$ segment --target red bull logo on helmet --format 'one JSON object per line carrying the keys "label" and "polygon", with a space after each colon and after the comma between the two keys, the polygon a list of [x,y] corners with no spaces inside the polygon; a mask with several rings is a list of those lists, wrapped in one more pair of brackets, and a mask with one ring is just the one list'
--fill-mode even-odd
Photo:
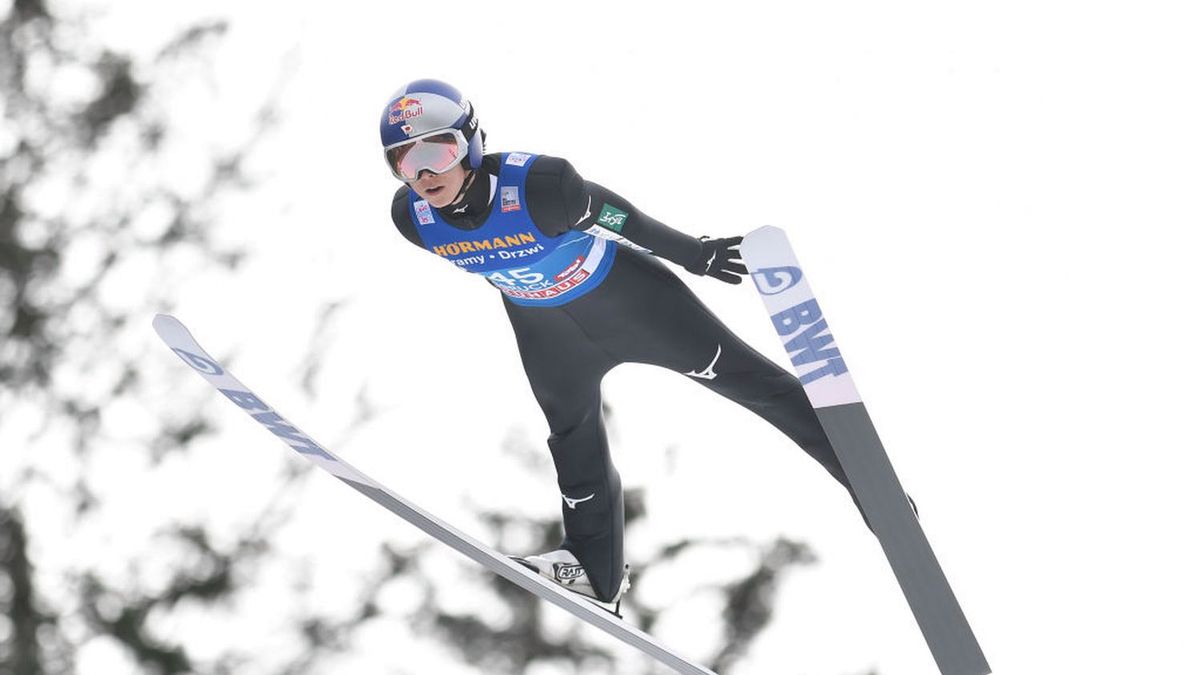
{"label": "red bull logo on helmet", "polygon": [[423,113],[423,109],[420,99],[406,96],[403,96],[389,107],[388,119],[389,124],[394,125],[419,116]]}

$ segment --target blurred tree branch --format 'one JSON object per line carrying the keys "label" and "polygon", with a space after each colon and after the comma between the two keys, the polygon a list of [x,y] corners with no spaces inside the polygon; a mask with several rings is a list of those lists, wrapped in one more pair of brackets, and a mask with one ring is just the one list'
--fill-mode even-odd
{"label": "blurred tree branch", "polygon": [[[224,21],[210,21],[186,28],[149,60],[91,40],[78,17],[60,16],[40,0],[16,0],[0,20],[0,118],[0,408],[7,431],[33,448],[48,437],[67,440],[80,464],[48,466],[10,444],[4,449],[6,479],[0,485],[0,578],[11,591],[0,596],[10,630],[0,649],[0,672],[33,675],[73,671],[72,651],[95,633],[66,634],[59,615],[74,603],[58,608],[42,592],[30,532],[25,528],[26,496],[47,488],[73,504],[77,525],[98,505],[87,464],[97,443],[110,432],[104,423],[104,407],[119,398],[141,396],[136,355],[115,347],[132,314],[146,312],[136,298],[116,304],[103,292],[124,270],[149,258],[169,273],[173,251],[186,247],[198,251],[213,264],[234,268],[243,254],[217,246],[211,239],[211,202],[220,195],[251,185],[242,168],[249,146],[267,131],[275,116],[261,109],[254,114],[255,127],[243,145],[194,162],[206,174],[196,192],[182,193],[153,168],[164,142],[185,133],[172,124],[169,101],[173,67],[203,58],[203,49],[227,30]],[[191,666],[183,647],[150,637],[144,628],[151,610],[190,598],[212,603],[234,591],[234,567],[252,563],[264,545],[262,540],[244,541],[233,552],[217,552],[202,528],[175,531],[197,554],[196,569],[181,563],[165,587],[152,597],[117,588],[101,572],[81,566],[76,601],[98,634],[108,633],[157,672],[186,672]],[[204,418],[194,417],[145,440],[151,460],[160,459],[168,448],[181,448],[213,427]],[[137,224],[155,209],[163,225],[157,228]],[[14,431],[19,421],[38,420],[31,430]]]}
{"label": "blurred tree branch", "polygon": [[[153,550],[172,551],[165,576],[142,576],[136,559],[105,566],[107,550],[73,564],[67,592],[40,577],[36,528],[27,527],[50,494],[68,505],[69,518],[81,532],[102,505],[93,464],[99,448],[114,441],[108,415],[115,402],[149,397],[136,350],[123,346],[133,317],[169,307],[170,281],[187,274],[189,257],[202,259],[205,269],[237,270],[246,253],[220,245],[212,235],[219,200],[254,187],[246,160],[278,119],[272,104],[251,111],[245,137],[188,157],[192,181],[178,181],[166,161],[181,154],[170,145],[201,134],[176,122],[169,105],[184,66],[200,66],[228,31],[226,22],[209,19],[181,28],[150,57],[90,39],[80,19],[60,16],[41,0],[15,0],[0,22],[0,379],[0,431],[38,452],[11,445],[0,448],[5,461],[0,484],[0,675],[73,673],[78,650],[98,638],[118,643],[133,665],[147,673],[271,671],[286,675],[325,672],[352,648],[359,629],[397,617],[415,633],[453,648],[483,673],[521,673],[535,665],[575,664],[577,672],[618,668],[612,643],[593,644],[577,625],[564,636],[545,629],[556,609],[500,578],[462,561],[475,587],[511,611],[505,623],[446,609],[440,589],[415,567],[431,546],[381,547],[375,572],[361,580],[351,609],[300,611],[293,626],[297,647],[268,664],[250,648],[231,643],[220,654],[200,656],[180,636],[160,628],[161,618],[186,605],[201,605],[216,614],[281,562],[271,546],[290,516],[282,495],[292,492],[308,473],[291,462],[276,483],[277,495],[244,531],[213,533],[203,521],[160,522]],[[723,641],[713,648],[709,665],[720,671],[733,666],[772,620],[779,581],[788,571],[814,560],[807,546],[781,539],[767,543],[738,539],[664,543],[648,559],[631,561],[640,574],[669,564],[684,552],[710,546],[745,551],[757,562],[747,574],[707,589],[721,598]],[[217,428],[206,416],[190,411],[124,444],[155,469],[176,453],[186,453]],[[511,532],[537,552],[552,549],[561,540],[561,523],[483,508],[477,515],[495,533]],[[321,304],[299,385],[311,398],[341,301]],[[418,584],[422,601],[409,614],[389,617],[378,598],[399,581]],[[627,619],[649,631],[667,611],[643,604],[636,584],[623,606]],[[149,285],[137,299],[111,290],[130,270],[150,266]],[[642,493],[628,490],[626,512],[631,529],[647,516]],[[364,424],[376,409],[361,393],[354,422]]]}

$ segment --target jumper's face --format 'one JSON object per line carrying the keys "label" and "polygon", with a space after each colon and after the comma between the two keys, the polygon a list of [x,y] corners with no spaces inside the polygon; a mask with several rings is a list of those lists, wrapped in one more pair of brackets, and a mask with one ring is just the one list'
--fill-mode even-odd
{"label": "jumper's face", "polygon": [[410,182],[409,186],[423,199],[427,201],[435,208],[442,208],[451,204],[459,194],[468,175],[467,171],[461,164],[457,164],[452,168],[440,174],[436,174],[428,170],[422,170],[419,174],[417,180]]}

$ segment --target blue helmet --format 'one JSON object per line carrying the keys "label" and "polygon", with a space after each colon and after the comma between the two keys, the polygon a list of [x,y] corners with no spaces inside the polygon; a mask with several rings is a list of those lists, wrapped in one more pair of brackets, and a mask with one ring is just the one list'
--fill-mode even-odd
{"label": "blue helmet", "polygon": [[409,83],[393,94],[384,109],[380,121],[380,133],[387,160],[395,175],[396,168],[389,152],[410,141],[444,131],[457,131],[467,147],[467,152],[462,161],[472,169],[477,169],[481,165],[484,152],[484,133],[478,127],[478,120],[470,103],[456,88],[444,82],[432,79],[421,79]]}

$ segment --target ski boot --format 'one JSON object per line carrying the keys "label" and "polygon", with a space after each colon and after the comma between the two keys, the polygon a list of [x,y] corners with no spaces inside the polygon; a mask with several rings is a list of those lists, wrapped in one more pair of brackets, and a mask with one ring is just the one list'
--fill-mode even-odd
{"label": "ski boot", "polygon": [[624,618],[619,613],[621,598],[630,587],[629,565],[625,566],[621,582],[615,597],[608,601],[601,600],[597,596],[582,566],[571,552],[563,548],[543,554],[523,557],[508,556],[513,560],[530,570],[554,582],[565,589],[580,596],[599,607],[620,618]]}

